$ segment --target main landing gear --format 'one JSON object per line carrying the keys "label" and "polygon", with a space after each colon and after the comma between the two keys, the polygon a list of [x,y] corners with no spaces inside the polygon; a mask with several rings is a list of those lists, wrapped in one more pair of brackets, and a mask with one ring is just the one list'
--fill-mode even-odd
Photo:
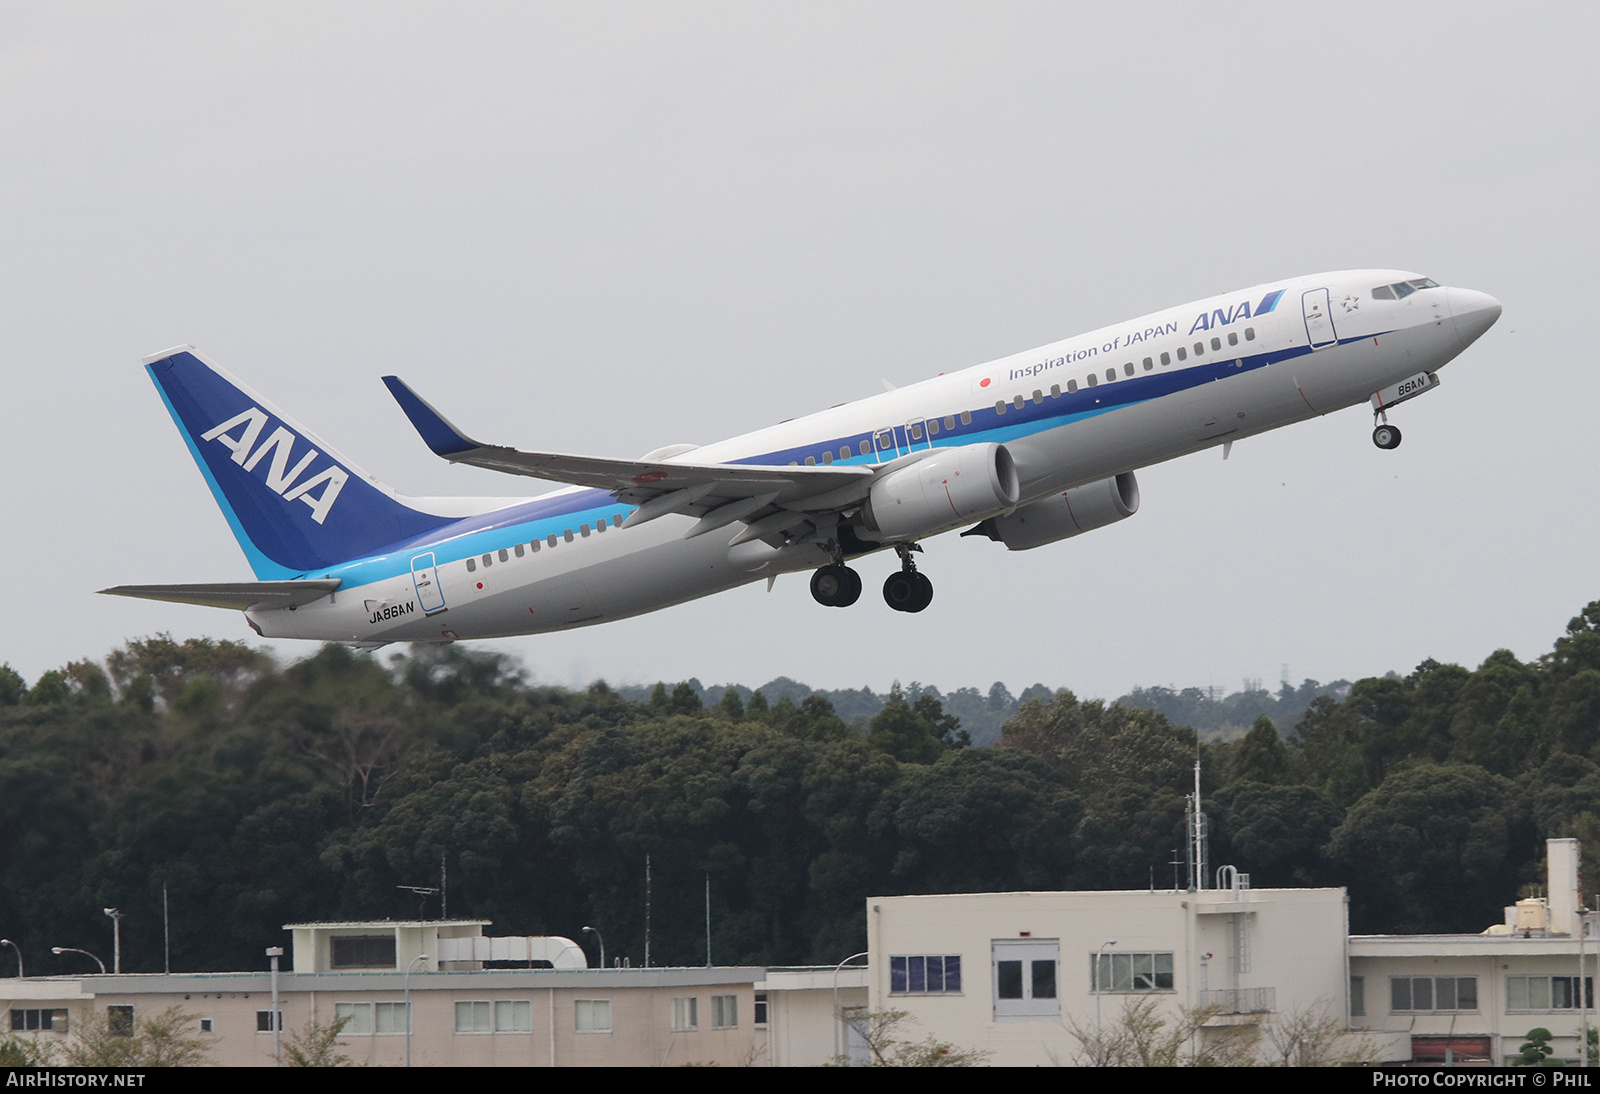
{"label": "main landing gear", "polygon": [[895,610],[905,612],[920,612],[929,606],[933,598],[933,587],[931,581],[917,570],[911,556],[913,551],[921,551],[917,545],[896,544],[895,548],[903,565],[901,571],[891,574],[883,585],[883,595],[888,606]]}
{"label": "main landing gear", "polygon": [[[895,546],[903,569],[890,575],[883,585],[883,597],[890,608],[903,612],[920,612],[929,606],[933,597],[932,581],[916,570],[911,555],[921,547],[901,544]],[[847,607],[857,602],[862,592],[862,580],[858,573],[844,564],[842,554],[837,556],[833,564],[819,568],[811,577],[810,590],[815,600],[824,606]]]}

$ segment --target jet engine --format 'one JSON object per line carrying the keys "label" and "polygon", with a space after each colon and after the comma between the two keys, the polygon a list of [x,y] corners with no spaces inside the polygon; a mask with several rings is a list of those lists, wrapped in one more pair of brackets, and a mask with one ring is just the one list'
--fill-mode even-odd
{"label": "jet engine", "polygon": [[986,520],[962,535],[982,535],[1005,544],[1012,551],[1027,550],[1106,526],[1133,515],[1139,507],[1139,491],[1134,473],[1126,472],[1108,479],[1077,487],[1021,508],[1009,514]]}
{"label": "jet engine", "polygon": [[874,482],[862,512],[867,527],[887,541],[915,540],[1012,508],[1020,499],[1020,482],[1013,459],[1005,447],[995,442],[932,450],[926,457],[884,474]]}

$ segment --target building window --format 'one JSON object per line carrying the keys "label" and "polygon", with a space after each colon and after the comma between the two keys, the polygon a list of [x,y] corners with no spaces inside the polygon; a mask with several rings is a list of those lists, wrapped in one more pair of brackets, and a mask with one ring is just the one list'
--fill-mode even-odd
{"label": "building window", "polygon": [[487,1001],[458,1001],[454,1004],[455,1022],[455,1032],[459,1034],[466,1033],[488,1033],[492,1031],[491,1020],[491,1004]]}
{"label": "building window", "polygon": [[712,996],[712,1028],[717,1029],[729,1029],[736,1028],[738,1024],[737,1013],[737,996],[732,994]]}
{"label": "building window", "polygon": [[12,1009],[10,1013],[12,1031],[51,1031],[61,1033],[68,1032],[68,1012],[64,1009]]}
{"label": "building window", "polygon": [[961,992],[961,957],[957,955],[918,955],[914,956],[890,956],[890,994],[932,994]]}
{"label": "building window", "polygon": [[[272,1032],[272,1012],[268,1010],[257,1010],[256,1015],[256,1032]],[[284,1029],[282,1012],[280,1010],[277,1015],[278,1031]]]}
{"label": "building window", "polygon": [[769,1005],[767,993],[756,993],[754,999],[754,1024],[759,1027],[765,1027],[768,1023]]}
{"label": "building window", "polygon": [[531,1002],[526,1000],[514,1001],[495,1001],[494,1008],[495,1032],[500,1033],[532,1033]]}
{"label": "building window", "polygon": [[207,1017],[199,1019],[199,1032],[208,1034],[214,1032],[214,1019]]}
{"label": "building window", "polygon": [[344,1022],[342,1033],[352,1035],[367,1035],[373,1032],[372,1026],[371,1003],[335,1002],[335,1018]]}
{"label": "building window", "polygon": [[673,1031],[684,1032],[697,1030],[697,997],[677,997],[672,999],[672,1022],[671,1027]]}
{"label": "building window", "polygon": [[113,1005],[107,1007],[107,1031],[114,1036],[121,1036],[132,1037],[135,1031],[134,1016],[134,1007],[130,1005]]}
{"label": "building window", "polygon": [[402,1034],[407,1031],[406,1014],[406,1004],[402,1002],[379,1002],[374,1004],[375,1017],[374,1026],[375,1032],[381,1034]]}
{"label": "building window", "polygon": [[1135,993],[1174,990],[1173,953],[1130,953],[1102,952],[1091,956],[1091,990],[1095,992]]}
{"label": "building window", "polygon": [[[1507,976],[1507,1010],[1557,1010],[1578,1009],[1577,976]],[[1593,977],[1584,977],[1584,1009],[1592,1009],[1594,1005]]]}
{"label": "building window", "polygon": [[1391,977],[1391,1011],[1474,1011],[1478,1008],[1475,977]]}
{"label": "building window", "polygon": [[1364,976],[1351,976],[1350,981],[1350,1012],[1352,1016],[1365,1016],[1364,990]]}
{"label": "building window", "polygon": [[610,1033],[612,1028],[611,1002],[604,999],[580,999],[575,1001],[575,1028],[577,1032]]}
{"label": "building window", "polygon": [[331,939],[331,965],[333,969],[372,968],[379,969],[395,969],[397,965],[395,937],[391,935],[370,935],[336,936]]}
{"label": "building window", "polygon": [[994,940],[992,947],[994,1013],[996,1020],[1019,1019],[1057,1019],[1060,1015],[1058,984],[1059,944],[1056,940]]}

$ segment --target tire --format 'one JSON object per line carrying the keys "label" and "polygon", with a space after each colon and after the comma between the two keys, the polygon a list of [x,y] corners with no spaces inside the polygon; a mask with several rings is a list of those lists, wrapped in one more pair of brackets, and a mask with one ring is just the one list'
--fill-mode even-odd
{"label": "tire", "polygon": [[918,603],[921,591],[915,579],[919,575],[906,571],[898,571],[888,576],[883,586],[883,596],[888,606],[897,611],[915,611],[921,609],[911,606]]}
{"label": "tire", "polygon": [[842,576],[843,567],[827,566],[815,571],[810,582],[810,591],[816,601],[825,606],[842,606],[844,596],[851,587],[849,580]]}
{"label": "tire", "polygon": [[931,580],[922,573],[918,572],[911,575],[915,580],[917,587],[917,596],[912,606],[905,609],[910,612],[920,612],[924,610],[930,605],[933,598],[933,586]]}
{"label": "tire", "polygon": [[1393,450],[1401,444],[1401,434],[1398,428],[1385,424],[1375,428],[1372,435],[1374,444],[1382,450]]}

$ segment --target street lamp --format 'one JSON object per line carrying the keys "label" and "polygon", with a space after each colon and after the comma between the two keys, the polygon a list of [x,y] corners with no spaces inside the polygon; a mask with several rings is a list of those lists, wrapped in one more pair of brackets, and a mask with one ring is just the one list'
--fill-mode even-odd
{"label": "street lamp", "polygon": [[835,1054],[836,1058],[844,1055],[844,1049],[841,1044],[842,1031],[844,1026],[843,1017],[838,1002],[838,982],[839,974],[847,963],[861,957],[868,956],[869,951],[865,951],[848,956],[839,963],[834,970],[832,987],[834,1020]]}
{"label": "street lamp", "polygon": [[89,951],[77,948],[67,947],[52,947],[51,953],[58,956],[64,953],[70,952],[84,954],[94,960],[99,967],[101,975],[107,971],[103,961]]}
{"label": "street lamp", "polygon": [[121,974],[120,951],[120,924],[123,914],[116,908],[112,907],[103,909],[104,913],[114,921],[114,949],[113,972]]}
{"label": "street lamp", "polygon": [[600,955],[599,966],[602,969],[606,968],[605,953],[603,938],[599,930],[591,926],[584,926],[579,933],[593,933],[598,941]]}
{"label": "street lamp", "polygon": [[1096,1020],[1097,1052],[1103,1048],[1099,1043],[1101,1036],[1101,997],[1103,993],[1104,977],[1101,965],[1101,958],[1106,947],[1116,945],[1115,940],[1104,942],[1098,947],[1096,955],[1094,984],[1096,1003]]}
{"label": "street lamp", "polygon": [[406,1027],[406,1067],[412,1067],[412,1016],[410,1000],[409,977],[412,969],[420,962],[425,962],[429,959],[427,954],[419,954],[411,960],[405,971],[404,978],[404,1003]]}
{"label": "street lamp", "polygon": [[25,979],[25,974],[22,955],[20,949],[16,943],[9,939],[0,939],[0,945],[10,946],[17,953],[18,963],[18,979]]}

